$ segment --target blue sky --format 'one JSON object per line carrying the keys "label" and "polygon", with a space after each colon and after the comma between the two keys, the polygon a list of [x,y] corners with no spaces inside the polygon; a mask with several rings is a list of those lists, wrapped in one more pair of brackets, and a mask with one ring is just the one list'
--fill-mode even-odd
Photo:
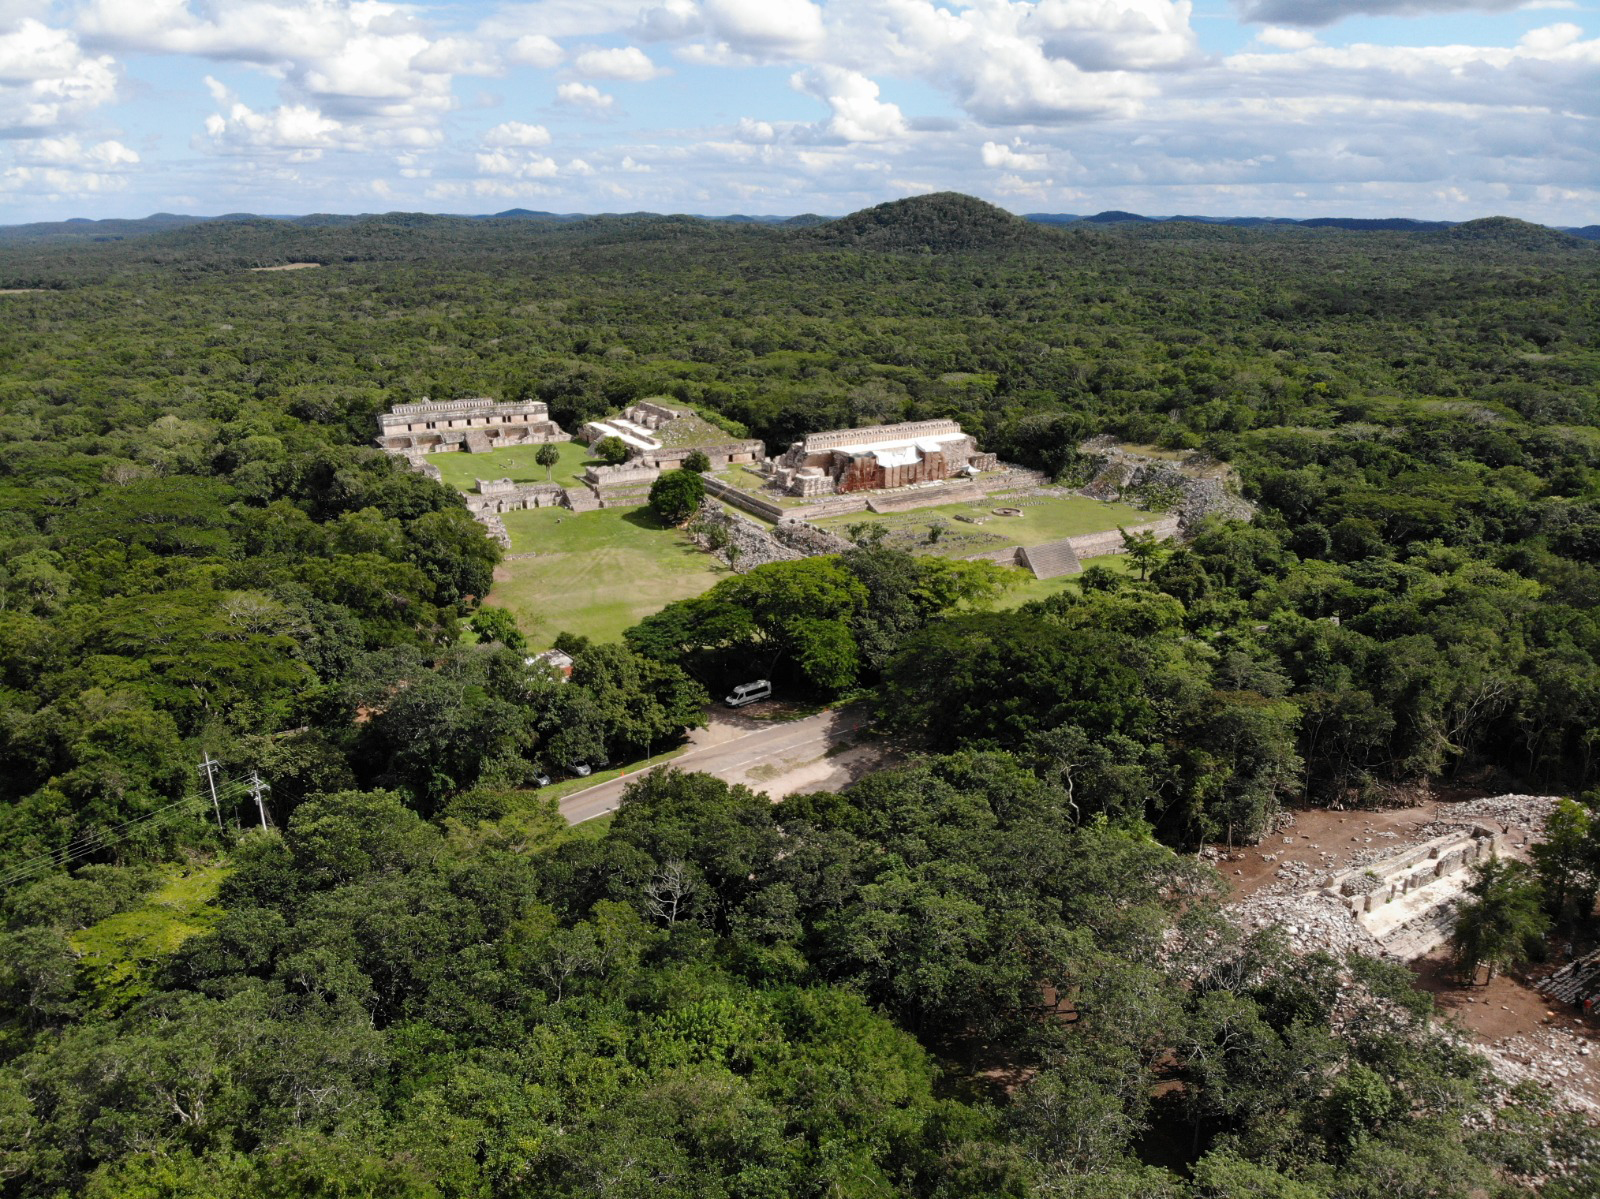
{"label": "blue sky", "polygon": [[554,210],[836,214],[925,190],[961,189],[1016,211],[1465,217],[1502,213],[1558,225],[1600,221],[1600,0],[827,0],[552,0],[410,4],[364,0],[0,0],[0,223],[152,213]]}

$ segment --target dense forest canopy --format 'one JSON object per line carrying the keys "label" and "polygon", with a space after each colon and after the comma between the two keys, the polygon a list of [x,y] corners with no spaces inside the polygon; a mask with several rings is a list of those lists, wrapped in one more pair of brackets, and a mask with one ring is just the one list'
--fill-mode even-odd
{"label": "dense forest canopy", "polygon": [[[0,908],[7,922],[0,974],[0,1195],[980,1195],[1368,1197],[1593,1194],[1593,1143],[1534,1090],[1506,1096],[1473,1057],[1434,1031],[1405,976],[1370,963],[1294,959],[1270,938],[1242,938],[1218,912],[1219,879],[1173,847],[1260,832],[1283,802],[1369,802],[1393,785],[1443,778],[1587,791],[1600,729],[1600,246],[1510,221],[1406,232],[1156,223],[1051,228],[948,194],[792,228],[642,216],[553,222],[401,216],[309,223],[222,221],[107,242],[0,241]],[[569,640],[571,684],[524,660],[519,630],[483,601],[500,553],[455,494],[370,447],[376,414],[397,402],[476,395],[541,398],[566,427],[651,395],[673,396],[778,447],[812,429],[953,416],[1003,458],[1081,482],[1081,440],[1097,433],[1227,461],[1260,511],[1254,523],[1216,522],[1133,578],[1091,569],[1078,590],[1010,612],[987,611],[994,577],[879,547],[753,571],[645,620],[616,645]],[[699,775],[651,775],[600,838],[571,835],[527,786],[548,765],[635,756],[697,722],[706,697],[754,654],[819,700],[866,686],[923,757],[838,795],[801,796],[781,806]],[[210,807],[201,758],[234,780],[259,771],[274,830],[234,836],[256,809],[236,786]]]}

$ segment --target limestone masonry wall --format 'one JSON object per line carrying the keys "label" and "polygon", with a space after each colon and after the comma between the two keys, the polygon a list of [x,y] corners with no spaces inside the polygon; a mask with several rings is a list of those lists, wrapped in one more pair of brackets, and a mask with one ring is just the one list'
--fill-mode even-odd
{"label": "limestone masonry wall", "polygon": [[801,441],[806,452],[828,450],[868,442],[929,437],[961,433],[960,424],[951,418],[889,425],[838,430],[809,434]]}

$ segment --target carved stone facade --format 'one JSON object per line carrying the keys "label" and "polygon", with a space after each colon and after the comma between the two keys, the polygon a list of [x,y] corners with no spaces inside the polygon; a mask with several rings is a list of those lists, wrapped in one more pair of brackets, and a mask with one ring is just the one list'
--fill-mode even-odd
{"label": "carved stone facade", "polygon": [[815,433],[793,443],[781,458],[767,462],[765,469],[776,486],[787,494],[807,498],[860,491],[889,489],[938,481],[996,468],[995,455],[978,451],[975,440],[953,420],[935,420]]}
{"label": "carved stone facade", "polygon": [[378,417],[379,435],[375,440],[379,448],[398,455],[414,456],[443,451],[485,452],[510,446],[571,440],[548,415],[548,405],[537,401],[500,402],[482,397],[449,401],[430,401],[396,406]]}

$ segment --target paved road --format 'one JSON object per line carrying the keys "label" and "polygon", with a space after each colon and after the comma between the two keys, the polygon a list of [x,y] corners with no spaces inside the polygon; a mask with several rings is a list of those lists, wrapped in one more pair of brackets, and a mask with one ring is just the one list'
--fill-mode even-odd
{"label": "paved road", "polygon": [[[855,705],[794,721],[770,724],[739,720],[740,727],[756,726],[728,737],[727,729],[715,730],[709,744],[698,745],[668,763],[655,767],[705,772],[729,782],[747,782],[763,790],[762,782],[751,779],[751,772],[769,768],[773,779],[794,763],[819,759],[831,748],[851,740],[868,719],[864,707]],[[559,801],[559,811],[573,825],[601,816],[617,808],[623,788],[639,775],[631,774],[568,795]],[[734,721],[739,719],[712,714],[712,720]]]}

